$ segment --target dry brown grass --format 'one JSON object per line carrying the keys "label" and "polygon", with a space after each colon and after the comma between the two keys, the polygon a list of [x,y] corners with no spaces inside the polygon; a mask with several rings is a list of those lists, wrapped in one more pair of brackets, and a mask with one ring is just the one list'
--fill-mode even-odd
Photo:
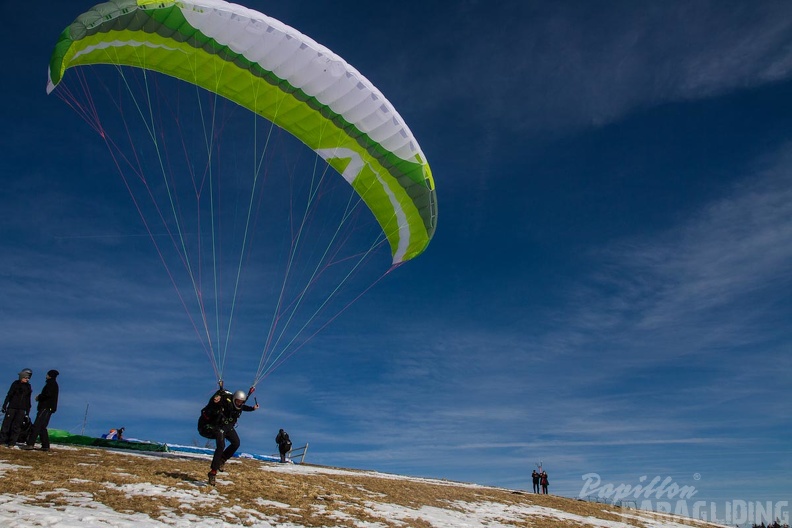
{"label": "dry brown grass", "polygon": [[[0,462],[19,467],[7,470],[0,480],[0,493],[22,494],[29,503],[56,508],[65,506],[77,494],[121,513],[144,513],[153,518],[171,515],[222,519],[231,523],[252,526],[264,520],[274,524],[290,522],[308,527],[355,527],[364,521],[390,527],[431,527],[430,523],[417,516],[410,519],[391,519],[381,511],[372,511],[371,504],[392,504],[416,510],[424,506],[463,511],[463,504],[494,502],[509,505],[546,507],[585,517],[626,522],[618,508],[549,495],[545,496],[508,490],[430,481],[384,478],[380,475],[365,472],[345,471],[341,474],[272,471],[278,464],[247,459],[234,459],[227,464],[227,473],[219,473],[216,488],[205,485],[208,461],[199,459],[123,452],[87,447],[61,447],[56,445],[51,452],[11,450],[0,450]],[[541,528],[561,526],[592,526],[540,515],[531,515],[520,521],[504,520],[506,526]],[[162,494],[145,494],[153,488],[170,491]],[[640,527],[645,524],[629,519],[630,524]],[[690,526],[701,526],[694,521],[689,521]]]}

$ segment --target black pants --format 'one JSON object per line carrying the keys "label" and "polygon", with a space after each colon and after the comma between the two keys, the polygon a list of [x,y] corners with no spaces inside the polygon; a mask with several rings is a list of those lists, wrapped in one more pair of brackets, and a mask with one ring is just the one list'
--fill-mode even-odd
{"label": "black pants", "polygon": [[37,437],[40,437],[41,443],[43,449],[49,449],[50,447],[49,438],[47,429],[52,413],[50,409],[45,409],[38,412],[35,421],[27,438],[27,445],[32,446],[35,444]]}
{"label": "black pants", "polygon": [[539,486],[539,482],[537,481],[535,482],[533,482],[533,489],[534,493],[540,493]]}
{"label": "black pants", "polygon": [[[228,427],[217,429],[215,434],[216,448],[211,465],[212,470],[217,471],[224,462],[232,457],[240,445],[240,439],[236,431],[232,425]],[[228,447],[224,446],[227,439],[229,443]]]}
{"label": "black pants", "polygon": [[25,410],[17,409],[7,409],[0,430],[0,443],[3,443],[8,446],[14,446],[18,439],[24,419],[27,414]]}

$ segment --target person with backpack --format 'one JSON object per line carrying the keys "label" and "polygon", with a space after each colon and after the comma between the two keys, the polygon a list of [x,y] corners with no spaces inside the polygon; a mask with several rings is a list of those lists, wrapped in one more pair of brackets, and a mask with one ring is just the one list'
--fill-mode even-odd
{"label": "person with backpack", "polygon": [[[214,394],[208,403],[201,411],[198,423],[198,430],[201,436],[215,440],[216,447],[208,476],[208,484],[215,486],[217,471],[223,471],[225,462],[233,456],[240,445],[240,439],[235,429],[238,419],[243,412],[250,412],[259,408],[258,402],[254,406],[244,405],[253,389],[248,394],[241,390],[232,393],[223,389],[222,384],[220,389]],[[224,445],[226,441],[230,442],[228,446]]]}
{"label": "person with backpack", "polygon": [[49,451],[50,447],[49,437],[47,429],[51,416],[56,412],[57,408],[59,393],[59,387],[56,379],[60,372],[54,369],[47,372],[45,385],[41,392],[35,399],[37,402],[37,415],[34,423],[26,439],[26,445],[21,449],[30,450],[34,449],[35,441],[40,437],[42,451]]}
{"label": "person with backpack", "polygon": [[22,430],[22,426],[25,419],[29,419],[29,414],[31,407],[31,399],[32,389],[29,382],[32,375],[32,370],[25,368],[18,375],[18,380],[13,381],[2,406],[2,411],[5,415],[0,430],[0,443],[10,448],[15,446]]}
{"label": "person with backpack", "polygon": [[282,429],[280,429],[278,434],[275,440],[279,450],[280,456],[280,462],[285,464],[286,460],[286,455],[290,452],[292,447],[292,443],[287,432]]}

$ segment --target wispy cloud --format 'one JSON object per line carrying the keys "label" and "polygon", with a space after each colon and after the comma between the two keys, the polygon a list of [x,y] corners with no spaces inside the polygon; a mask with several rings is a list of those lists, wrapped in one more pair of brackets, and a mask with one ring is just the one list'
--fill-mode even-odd
{"label": "wispy cloud", "polygon": [[663,336],[663,347],[679,355],[725,344],[746,345],[773,339],[773,333],[786,332],[785,327],[777,325],[774,314],[779,305],[785,302],[792,280],[789,273],[792,263],[792,182],[789,176],[792,159],[788,147],[766,168],[761,167],[719,198],[666,232],[639,239],[618,241],[596,252],[592,258],[603,263],[588,286],[575,294],[575,304],[579,307],[571,324],[573,333],[610,334],[610,340],[624,346],[645,347],[647,339]]}
{"label": "wispy cloud", "polygon": [[[667,102],[698,99],[789,78],[792,67],[790,6],[781,2],[745,5],[716,2],[613,3],[559,2],[542,4],[534,2],[500,2],[496,8],[473,3],[459,5],[433,20],[439,29],[429,34],[430,48],[443,60],[431,63],[412,83],[421,83],[419,93],[430,90],[430,98],[413,98],[412,105],[424,100],[431,105],[459,106],[503,130],[520,129],[535,132],[557,131],[611,122],[632,111]],[[430,78],[433,82],[425,87],[421,81]],[[452,33],[457,40],[446,39]]]}

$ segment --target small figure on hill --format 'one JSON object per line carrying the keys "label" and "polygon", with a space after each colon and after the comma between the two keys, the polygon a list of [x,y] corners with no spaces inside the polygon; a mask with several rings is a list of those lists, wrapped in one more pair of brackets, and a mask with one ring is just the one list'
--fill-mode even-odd
{"label": "small figure on hill", "polygon": [[541,476],[540,483],[541,481],[542,494],[548,494],[548,489],[549,483],[548,476],[546,471],[542,471]]}
{"label": "small figure on hill", "polygon": [[[250,412],[259,408],[258,402],[254,406],[244,405],[253,388],[248,394],[241,390],[232,393],[223,389],[221,383],[221,388],[214,394],[206,406],[202,409],[198,424],[199,434],[206,438],[214,438],[216,442],[216,447],[208,476],[209,485],[215,485],[217,472],[224,470],[225,462],[233,456],[240,445],[240,439],[235,429],[237,421],[243,411]],[[225,444],[226,440],[230,443],[226,448]]]}
{"label": "small figure on hill", "polygon": [[21,433],[23,423],[27,418],[29,421],[29,414],[31,407],[31,399],[32,389],[29,382],[32,375],[32,369],[23,369],[18,375],[19,379],[13,382],[2,405],[2,411],[5,415],[0,430],[0,444],[5,444],[6,447],[15,447],[17,441]]}
{"label": "small figure on hill", "polygon": [[532,478],[533,492],[536,493],[540,493],[540,487],[539,489],[540,481],[540,474],[535,470],[533,470],[532,474]]}
{"label": "small figure on hill", "polygon": [[275,439],[278,446],[280,457],[280,462],[285,464],[287,454],[291,451],[292,443],[287,432],[282,429],[280,429],[278,434]]}
{"label": "small figure on hill", "polygon": [[23,449],[30,450],[34,449],[37,438],[40,438],[42,451],[49,451],[50,447],[49,437],[47,429],[51,416],[57,411],[57,407],[59,395],[59,387],[56,379],[60,372],[53,369],[46,374],[46,380],[45,385],[40,394],[34,398],[37,403],[37,415],[34,423],[26,439],[26,444]]}

